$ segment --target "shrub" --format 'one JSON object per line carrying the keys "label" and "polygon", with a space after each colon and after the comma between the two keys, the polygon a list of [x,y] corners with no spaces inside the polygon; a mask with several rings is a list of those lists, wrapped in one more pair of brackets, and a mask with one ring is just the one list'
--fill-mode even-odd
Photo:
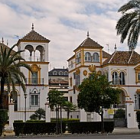
{"label": "shrub", "polygon": [[8,118],[8,114],[6,109],[0,109],[0,135],[1,137],[4,126],[7,122]]}
{"label": "shrub", "polygon": [[[72,133],[72,134],[75,133],[93,133],[97,132],[97,133],[102,131],[101,128],[101,122],[75,122],[71,123],[68,123],[68,131]],[[110,121],[108,122],[104,122],[104,128],[105,132],[112,132],[114,129],[114,121]]]}
{"label": "shrub", "polygon": [[30,117],[31,120],[36,120],[45,119],[45,110],[41,108],[40,108],[36,110],[34,115],[33,113]]}

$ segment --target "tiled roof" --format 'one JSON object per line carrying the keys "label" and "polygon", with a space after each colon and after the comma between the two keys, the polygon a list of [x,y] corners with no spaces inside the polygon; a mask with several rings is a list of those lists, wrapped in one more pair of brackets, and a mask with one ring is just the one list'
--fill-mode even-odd
{"label": "tiled roof", "polygon": [[103,58],[109,58],[111,55],[108,53],[102,50]]}
{"label": "tiled roof", "polygon": [[122,65],[127,64],[136,64],[140,62],[140,55],[134,51],[117,51],[113,53],[108,59],[104,61],[103,65],[108,64],[118,64]]}
{"label": "tiled roof", "polygon": [[47,39],[35,31],[33,30],[32,29],[29,33],[19,40],[20,41],[42,41],[49,42],[51,41]]}
{"label": "tiled roof", "polygon": [[[3,51],[6,47],[7,50],[10,50],[10,48],[6,45],[2,43],[0,43],[0,48],[2,45]],[[15,53],[15,51],[13,49],[11,52],[11,55]],[[0,50],[1,52],[1,47]]]}
{"label": "tiled roof", "polygon": [[77,49],[81,47],[87,48],[85,47],[90,48],[104,48],[102,46],[93,40],[89,37],[86,37],[88,38],[84,40],[78,47],[78,48],[77,47],[74,51]]}

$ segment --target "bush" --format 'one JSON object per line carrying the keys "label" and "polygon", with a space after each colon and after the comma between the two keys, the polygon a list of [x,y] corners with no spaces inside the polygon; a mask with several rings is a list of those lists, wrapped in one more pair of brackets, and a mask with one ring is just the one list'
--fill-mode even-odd
{"label": "bush", "polygon": [[115,112],[114,117],[115,118],[125,118],[125,110],[121,109],[119,109]]}
{"label": "bush", "polygon": [[[72,122],[80,122],[80,119],[72,119],[62,118],[62,123],[63,122],[67,123]],[[56,118],[51,118],[51,122],[56,122]],[[58,120],[60,123],[61,119]]]}
{"label": "bush", "polygon": [[[72,134],[75,133],[93,133],[97,132],[97,133],[102,131],[101,128],[101,122],[75,122],[71,123],[68,123],[68,131],[72,133]],[[108,122],[104,122],[104,131],[108,133],[108,132],[112,132],[114,129],[114,121],[110,121]]]}
{"label": "bush", "polygon": [[4,126],[7,122],[8,119],[8,115],[7,110],[3,109],[0,109],[0,135],[1,137]]}
{"label": "bush", "polygon": [[137,110],[136,115],[137,122],[140,122],[140,111],[138,111]]}
{"label": "bush", "polygon": [[[40,134],[44,134],[49,133],[47,134],[55,133],[56,131],[56,123],[46,123],[42,121],[30,121],[30,120],[24,123],[22,122],[14,122],[13,126],[14,124],[14,127],[15,135],[18,136],[21,134],[37,134],[35,135]],[[64,123],[62,123],[62,132],[64,133],[66,129],[66,124]]]}

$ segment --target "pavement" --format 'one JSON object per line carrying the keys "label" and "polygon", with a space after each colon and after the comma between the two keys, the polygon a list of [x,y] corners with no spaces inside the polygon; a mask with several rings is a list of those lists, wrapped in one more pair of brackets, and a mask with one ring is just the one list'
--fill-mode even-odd
{"label": "pavement", "polygon": [[[118,127],[116,128],[114,128],[113,132],[110,134],[120,134],[118,135],[123,134],[138,134],[139,133],[140,135],[140,130],[137,128],[130,128],[122,127],[124,128]],[[3,136],[14,136],[15,135],[14,131],[10,130],[6,130],[3,132]],[[69,133],[66,133],[63,135],[67,134],[71,134]]]}

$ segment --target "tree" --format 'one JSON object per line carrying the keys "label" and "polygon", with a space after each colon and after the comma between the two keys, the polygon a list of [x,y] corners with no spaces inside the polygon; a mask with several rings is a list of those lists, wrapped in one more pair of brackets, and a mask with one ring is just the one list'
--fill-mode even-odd
{"label": "tree", "polygon": [[30,117],[30,119],[35,120],[40,120],[45,118],[45,110],[41,108],[40,108],[36,110],[34,115],[33,113]]}
{"label": "tree", "polygon": [[63,107],[65,110],[66,112],[67,110],[67,119],[69,119],[69,115],[71,111],[75,111],[76,109],[76,105],[74,105],[70,102],[69,101],[65,101],[63,105]]}
{"label": "tree", "polygon": [[8,91],[8,93],[11,89],[12,86],[12,90],[15,91],[15,84],[17,84],[18,83],[22,88],[25,94],[26,91],[25,84],[26,79],[23,72],[19,69],[22,67],[23,67],[31,71],[32,73],[30,66],[24,62],[25,60],[20,55],[21,52],[24,52],[22,51],[16,51],[18,52],[13,51],[13,50],[16,45],[14,45],[14,46],[8,49],[7,48],[3,49],[3,46],[1,46],[0,55],[0,71],[1,85],[0,102],[0,109],[3,109],[3,99],[2,99],[4,91],[4,86],[6,83]]}
{"label": "tree", "polygon": [[55,108],[56,110],[56,131],[57,135],[59,132],[58,131],[58,127],[59,113],[59,108],[62,108],[63,105],[65,100],[63,96],[63,95],[64,94],[59,91],[55,89],[53,89],[49,91],[48,97],[50,108],[53,109]]}
{"label": "tree", "polygon": [[129,2],[120,7],[120,10],[119,8],[118,12],[122,12],[123,15],[122,16],[118,21],[116,27],[118,36],[119,35],[121,35],[121,42],[122,44],[128,35],[128,39],[127,41],[129,49],[131,50],[135,49],[135,48],[137,44],[138,39],[140,31],[140,17],[139,19],[140,15],[140,0],[130,0]]}
{"label": "tree", "polygon": [[125,118],[125,110],[123,109],[119,109],[115,112],[114,117],[115,118]]}
{"label": "tree", "polygon": [[79,87],[80,93],[79,91],[78,100],[78,107],[82,109],[85,109],[85,111],[90,112],[96,112],[101,116],[102,128],[102,132],[103,130],[103,108],[110,108],[111,105],[119,103],[119,93],[122,91],[116,88],[112,88],[111,83],[112,82],[108,82],[108,80],[105,75],[100,75],[95,72],[91,74],[90,77],[87,78],[83,80],[83,81]]}

